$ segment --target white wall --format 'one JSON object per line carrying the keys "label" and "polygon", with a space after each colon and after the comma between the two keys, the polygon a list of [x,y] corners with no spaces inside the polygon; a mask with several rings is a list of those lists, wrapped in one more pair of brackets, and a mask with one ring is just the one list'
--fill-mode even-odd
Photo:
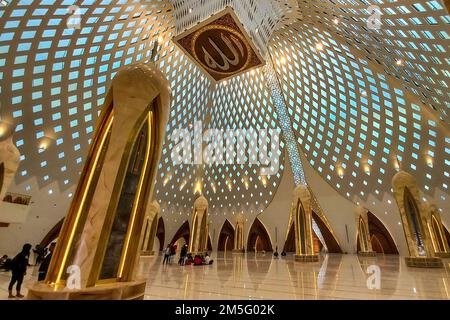
{"label": "white wall", "polygon": [[[0,255],[7,254],[10,256],[17,254],[25,243],[30,243],[34,246],[39,243],[56,224],[66,215],[71,202],[68,195],[74,192],[75,187],[63,192],[61,192],[57,183],[48,186],[40,190],[35,179],[35,177],[21,184],[12,186],[9,190],[11,192],[24,194],[25,185],[30,185],[32,189],[25,194],[32,196],[31,209],[26,221],[21,224],[11,224],[5,228],[0,228]],[[53,193],[49,194],[50,189]]]}
{"label": "white wall", "polygon": [[[285,170],[276,194],[273,200],[270,204],[259,217],[260,221],[263,223],[270,235],[272,242],[272,246],[275,251],[277,245],[280,253],[284,246],[286,238],[289,220],[290,211],[293,197],[293,192],[296,186],[295,185],[288,156],[286,154],[285,161]],[[246,231],[247,238],[249,230]]]}

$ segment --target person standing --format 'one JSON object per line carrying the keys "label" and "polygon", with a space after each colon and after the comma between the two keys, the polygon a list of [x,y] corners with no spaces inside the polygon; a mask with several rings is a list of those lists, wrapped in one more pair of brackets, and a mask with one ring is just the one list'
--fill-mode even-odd
{"label": "person standing", "polygon": [[42,281],[45,280],[48,269],[51,261],[52,255],[56,245],[54,242],[50,244],[49,251],[48,255],[44,258],[39,268],[38,281]]}
{"label": "person standing", "polygon": [[171,250],[172,247],[171,244],[169,244],[166,249],[164,253],[163,265],[166,264],[168,264],[170,260]]}
{"label": "person standing", "polygon": [[169,263],[171,264],[173,259],[175,258],[177,250],[177,246],[175,243],[173,246],[172,244],[171,251],[171,255],[169,259]]}
{"label": "person standing", "polygon": [[[8,298],[15,298],[13,297],[21,298],[25,297],[21,293],[21,287],[27,268],[29,264],[29,257],[32,246],[31,244],[25,244],[21,252],[15,256],[12,262],[11,269],[12,273],[12,277],[8,288],[9,294]],[[16,290],[17,294],[15,297],[12,293],[13,287],[17,282]]]}
{"label": "person standing", "polygon": [[205,255],[205,257],[204,261],[205,265],[212,265],[214,263],[214,259],[213,261],[207,252]]}
{"label": "person standing", "polygon": [[188,247],[186,244],[184,246],[183,244],[180,255],[179,264],[181,266],[183,266],[186,258]]}
{"label": "person standing", "polygon": [[43,250],[39,243],[37,244],[33,250],[33,251],[35,258],[35,265],[37,266],[42,260],[42,256]]}

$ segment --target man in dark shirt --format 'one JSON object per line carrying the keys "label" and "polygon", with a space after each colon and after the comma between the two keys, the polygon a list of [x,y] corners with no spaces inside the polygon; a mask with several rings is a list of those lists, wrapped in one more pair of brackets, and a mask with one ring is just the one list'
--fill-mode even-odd
{"label": "man in dark shirt", "polygon": [[185,259],[188,252],[186,251],[188,251],[188,247],[185,243],[185,245],[183,245],[181,250],[179,262],[179,265],[182,266],[184,265]]}
{"label": "man in dark shirt", "polygon": [[56,244],[57,243],[51,243],[50,247],[49,248],[49,254],[45,257],[40,266],[39,269],[38,281],[42,281],[45,280],[46,276],[51,260],[53,251],[54,251]]}
{"label": "man in dark shirt", "polygon": [[35,254],[35,265],[37,265],[41,262],[43,258],[42,256],[43,252],[43,249],[38,243],[33,250],[33,251]]}
{"label": "man in dark shirt", "polygon": [[[29,264],[29,257],[32,246],[31,244],[25,244],[21,252],[15,256],[12,262],[11,270],[12,272],[12,276],[11,281],[8,288],[9,292],[9,298],[15,298],[13,297],[23,298],[24,296],[20,293],[21,287],[27,268]],[[15,297],[12,293],[13,287],[17,281],[16,292],[17,290],[17,294]]]}

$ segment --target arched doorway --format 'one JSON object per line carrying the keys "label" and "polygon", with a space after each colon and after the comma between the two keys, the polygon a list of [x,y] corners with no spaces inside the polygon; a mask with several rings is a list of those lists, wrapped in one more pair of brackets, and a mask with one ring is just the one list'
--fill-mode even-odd
{"label": "arched doorway", "polygon": [[387,229],[384,225],[375,215],[368,211],[369,234],[371,235],[371,242],[373,247],[372,250],[378,253],[391,254],[399,254],[398,250],[394,241],[392,237]]}
{"label": "arched doorway", "polygon": [[182,226],[181,226],[172,239],[170,243],[171,244],[173,244],[177,242],[180,238],[184,238],[186,244],[189,244],[190,232],[190,228],[188,220],[187,222],[186,220]]}
{"label": "arched doorway", "polygon": [[324,240],[329,253],[342,253],[342,251],[338,243],[332,233],[328,228],[326,225],[318,215],[313,211],[312,214],[313,221],[315,222],[321,233]]}
{"label": "arched doorway", "polygon": [[158,222],[158,226],[156,236],[159,241],[159,251],[163,251],[164,250],[165,232],[165,228],[164,221],[162,217],[160,217]]}
{"label": "arched doorway", "polygon": [[405,188],[404,192],[404,196],[403,198],[406,216],[408,221],[409,229],[412,238],[418,248],[425,249],[423,227],[420,218],[419,208],[418,210],[417,204],[408,188]]}
{"label": "arched doorway", "polygon": [[434,214],[432,214],[431,217],[431,230],[433,234],[433,237],[435,241],[435,247],[436,245],[435,251],[438,252],[446,252],[446,241],[445,234],[442,234],[442,229],[441,231],[440,225],[436,218]]}
{"label": "arched doorway", "polygon": [[450,233],[447,228],[443,225],[442,225],[444,230],[445,236],[447,240],[447,244],[448,242],[450,245]]}
{"label": "arched doorway", "polygon": [[283,249],[284,252],[295,252],[295,228],[294,223],[291,223],[290,227],[289,228],[287,236]]}
{"label": "arched doorway", "polygon": [[373,252],[374,251],[378,253],[380,253],[384,254],[384,250],[382,245],[380,241],[379,240],[376,235],[372,235],[370,240],[371,242]]}
{"label": "arched doorway", "polygon": [[265,227],[259,219],[255,217],[255,220],[250,230],[248,238],[247,247],[248,252],[262,251],[271,252],[273,251],[272,244],[268,233]]}
{"label": "arched doorway", "polygon": [[[284,246],[283,251],[286,252],[295,252],[295,227],[293,223],[292,223],[289,229],[289,230]],[[313,240],[314,254],[316,254],[320,253],[323,247],[323,245],[315,232],[313,232]]]}
{"label": "arched doorway", "polygon": [[[185,243],[189,245],[190,235],[190,229],[189,222],[185,221],[183,225],[181,226],[172,239],[173,240],[169,243],[171,244],[175,244],[180,238],[183,238]],[[208,251],[212,251],[212,244],[210,236],[208,236],[208,246],[207,244]]]}
{"label": "arched doorway", "polygon": [[228,220],[227,219],[224,223],[220,233],[218,247],[218,251],[230,252],[233,250],[234,240],[234,228]]}

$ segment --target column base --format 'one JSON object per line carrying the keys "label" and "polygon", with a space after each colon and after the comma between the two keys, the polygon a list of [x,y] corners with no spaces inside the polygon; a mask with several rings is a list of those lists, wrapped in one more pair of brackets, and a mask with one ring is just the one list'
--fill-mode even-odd
{"label": "column base", "polygon": [[27,300],[143,300],[146,286],[146,281],[137,281],[133,282],[117,282],[109,284],[102,284],[92,287],[78,290],[62,289],[55,290],[55,288],[42,282],[34,284],[28,291]]}
{"label": "column base", "polygon": [[358,256],[365,257],[376,257],[377,255],[378,254],[374,251],[364,252],[359,251],[361,252],[358,252]]}
{"label": "column base", "polygon": [[232,253],[240,254],[245,253],[245,249],[239,249],[241,250],[234,249],[233,248]]}
{"label": "column base", "polygon": [[319,260],[319,256],[317,255],[294,255],[294,260],[298,262],[318,262]]}
{"label": "column base", "polygon": [[450,259],[450,252],[438,252],[440,253],[435,253],[436,256],[442,259]]}
{"label": "column base", "polygon": [[431,258],[423,257],[406,257],[405,259],[406,265],[409,267],[422,268],[443,268],[443,262],[442,262],[441,258],[435,257]]}

